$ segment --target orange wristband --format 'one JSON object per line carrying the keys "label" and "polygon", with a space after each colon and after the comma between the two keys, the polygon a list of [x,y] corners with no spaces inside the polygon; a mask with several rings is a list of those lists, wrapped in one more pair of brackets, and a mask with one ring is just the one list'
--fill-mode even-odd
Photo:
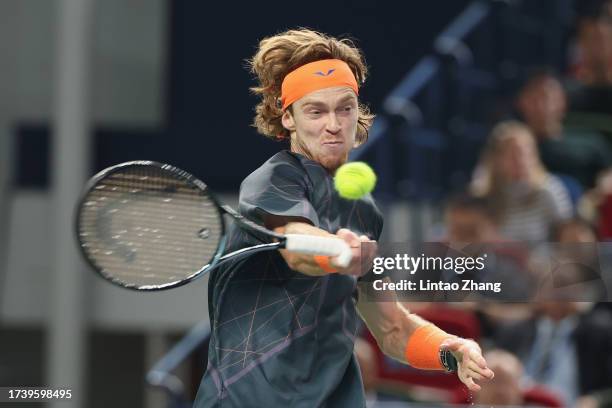
{"label": "orange wristband", "polygon": [[440,359],[440,348],[442,343],[447,339],[453,337],[432,324],[427,324],[416,329],[408,340],[405,351],[405,356],[406,360],[411,366],[419,369],[436,370],[446,370]]}
{"label": "orange wristband", "polygon": [[333,273],[337,272],[337,269],[332,266],[330,260],[330,256],[316,255],[314,259],[318,266],[324,271],[328,273]]}

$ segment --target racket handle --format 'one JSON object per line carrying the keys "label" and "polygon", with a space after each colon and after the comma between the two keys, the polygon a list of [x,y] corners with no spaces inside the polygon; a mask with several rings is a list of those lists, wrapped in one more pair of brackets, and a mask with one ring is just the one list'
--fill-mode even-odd
{"label": "racket handle", "polygon": [[334,256],[338,258],[334,262],[340,267],[347,267],[351,261],[352,255],[351,249],[347,243],[340,239],[312,235],[296,234],[286,234],[285,248],[290,251],[307,254]]}

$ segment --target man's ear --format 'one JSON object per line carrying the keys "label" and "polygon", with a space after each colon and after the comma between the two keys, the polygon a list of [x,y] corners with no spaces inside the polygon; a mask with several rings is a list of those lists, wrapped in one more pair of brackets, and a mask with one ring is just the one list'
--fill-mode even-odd
{"label": "man's ear", "polygon": [[295,121],[292,114],[290,109],[287,109],[283,114],[281,119],[283,127],[291,132],[296,130],[295,129]]}

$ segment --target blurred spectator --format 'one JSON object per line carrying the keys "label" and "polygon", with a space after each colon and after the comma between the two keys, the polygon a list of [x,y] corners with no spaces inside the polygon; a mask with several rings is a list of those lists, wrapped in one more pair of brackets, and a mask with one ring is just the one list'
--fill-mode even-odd
{"label": "blurred spectator", "polygon": [[532,130],[536,137],[541,158],[543,163],[549,171],[573,177],[581,184],[583,189],[593,187],[595,183],[595,178],[599,172],[612,165],[612,150],[603,135],[596,132],[582,129],[565,127],[563,123],[567,110],[567,97],[561,82],[550,72],[543,71],[535,74],[530,77],[519,93],[517,100],[517,108],[524,121]]}
{"label": "blurred spectator", "polygon": [[606,260],[600,258],[597,243],[597,238],[594,228],[587,222],[579,218],[575,218],[560,223],[553,228],[552,242],[559,242],[552,248],[555,261],[558,265],[552,270],[554,286],[558,289],[571,292],[571,300],[595,301],[607,299],[606,285],[602,278],[602,267],[601,262]]}
{"label": "blurred spectator", "polygon": [[576,2],[578,18],[575,43],[571,54],[571,74],[578,81],[569,93],[570,107],[570,115],[568,115],[568,122],[577,123],[592,129],[598,129],[612,136],[612,0],[581,0]]}
{"label": "blurred spectator", "polygon": [[585,305],[577,302],[545,302],[534,306],[534,318],[518,323],[508,325],[499,331],[496,344],[517,354],[525,366],[526,375],[534,381],[545,385],[562,395],[567,406],[575,406],[576,399],[580,396],[609,388],[612,375],[612,323],[609,312],[595,309],[585,310]]}
{"label": "blurred spectator", "polygon": [[582,0],[577,2],[577,11],[578,15],[577,34],[573,65],[575,77],[581,82],[588,85],[612,85],[612,0]]}
{"label": "blurred spectator", "polygon": [[529,297],[535,285],[527,270],[528,248],[520,243],[508,243],[500,233],[494,211],[487,199],[464,193],[451,197],[447,203],[445,213],[445,223],[447,231],[447,240],[451,247],[458,246],[462,254],[468,254],[473,257],[485,255],[489,257],[483,269],[477,272],[467,271],[460,275],[449,273],[441,276],[445,281],[461,283],[463,279],[470,279],[476,282],[503,282],[504,290],[498,294],[487,292],[472,291],[466,294],[456,293],[449,296],[451,300],[463,300],[454,306],[473,311],[478,319],[483,343],[488,344],[500,322],[527,318],[531,311],[526,305],[515,303],[510,304],[480,303],[484,298],[516,302]]}
{"label": "blurred spectator", "polygon": [[545,241],[552,225],[560,220],[569,218],[573,212],[568,193],[559,179],[548,172],[540,161],[536,144],[530,129],[519,121],[507,121],[499,124],[493,129],[480,162],[475,171],[472,187],[473,192],[477,195],[487,198],[496,212],[500,225],[501,234],[511,239],[523,241]]}
{"label": "blurred spectator", "polygon": [[535,388],[526,388],[522,386],[522,382],[524,369],[522,364],[517,357],[510,353],[500,349],[495,349],[485,353],[485,358],[489,366],[495,373],[494,379],[483,384],[480,392],[474,394],[473,404],[481,406],[533,406],[537,405],[544,406],[561,406],[560,401],[556,395],[549,391],[541,387]]}
{"label": "blurred spectator", "polygon": [[580,215],[592,223],[597,226],[598,235],[600,240],[608,240],[612,239],[612,170],[608,170],[600,175],[597,179],[596,187],[585,194],[579,205],[579,211]]}
{"label": "blurred spectator", "polygon": [[447,238],[449,242],[466,243],[491,243],[500,240],[499,231],[494,212],[486,199],[467,194],[463,194],[452,197],[448,202],[445,213],[445,222],[447,230]]}

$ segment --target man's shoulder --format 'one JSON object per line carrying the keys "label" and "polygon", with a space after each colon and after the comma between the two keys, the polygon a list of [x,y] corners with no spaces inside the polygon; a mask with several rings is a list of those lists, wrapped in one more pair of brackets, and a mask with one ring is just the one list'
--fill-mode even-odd
{"label": "man's shoulder", "polygon": [[284,176],[288,177],[297,175],[304,172],[299,159],[288,151],[282,150],[271,157],[251,173],[244,179],[243,184],[254,182],[264,179],[269,179],[273,176]]}
{"label": "man's shoulder", "polygon": [[251,200],[255,197],[303,197],[313,190],[313,184],[309,176],[300,159],[295,155],[287,151],[281,151],[273,156],[250,174],[242,181],[240,188],[240,200]]}

